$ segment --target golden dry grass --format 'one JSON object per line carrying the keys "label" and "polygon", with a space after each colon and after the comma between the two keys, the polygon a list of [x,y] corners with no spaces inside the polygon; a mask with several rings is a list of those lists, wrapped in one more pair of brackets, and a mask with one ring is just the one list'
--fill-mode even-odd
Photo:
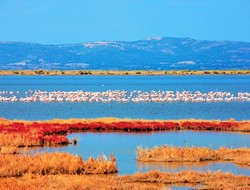
{"label": "golden dry grass", "polygon": [[238,127],[239,131],[246,132],[250,132],[250,122],[246,122],[244,123],[243,123]]}
{"label": "golden dry grass", "polygon": [[20,149],[21,147],[23,152],[23,147],[37,146],[41,145],[41,143],[38,139],[34,138],[32,138],[32,134],[29,134],[29,136],[22,134],[16,134],[18,133],[12,134],[4,133],[0,133],[0,154],[15,154],[20,152]]}
{"label": "golden dry grass", "polygon": [[123,176],[105,175],[107,176],[101,175],[44,175],[46,176],[28,174],[21,177],[15,178],[0,178],[0,189],[7,189],[11,190],[22,189],[28,190],[43,189],[49,190],[56,189],[95,190],[163,190],[170,189],[171,185],[189,186],[193,186],[197,189],[239,189],[246,190],[250,188],[250,177],[246,176],[236,176],[229,173],[215,172],[201,172],[185,171],[178,173],[164,173],[153,171],[154,172],[143,173],[139,173],[132,175]]}
{"label": "golden dry grass", "polygon": [[246,166],[250,166],[250,148],[239,148],[235,149],[225,148],[220,148],[216,150],[213,150],[209,148],[203,147],[176,147],[164,145],[160,146],[162,147],[157,147],[157,146],[151,149],[138,147],[137,150],[137,160],[140,161],[148,162],[152,161],[165,162],[190,162],[213,161],[229,161],[242,165]]}
{"label": "golden dry grass", "polygon": [[20,153],[20,149],[16,146],[10,146],[12,145],[8,146],[1,146],[0,149],[0,154],[16,154]]}
{"label": "golden dry grass", "polygon": [[4,133],[0,133],[0,150],[2,146],[6,147],[11,146],[21,147],[26,146],[37,146],[41,144],[36,138],[31,138],[34,137],[32,134],[27,135],[25,134],[20,134],[16,133],[12,134]]}
{"label": "golden dry grass", "polygon": [[76,156],[66,153],[44,153],[42,154],[38,154],[33,156],[29,155],[18,155],[0,154],[0,177],[6,177],[21,176],[28,173],[33,174],[39,174],[43,175],[56,174],[96,174],[117,173],[117,167],[115,158],[112,155],[109,161],[105,156],[96,158],[90,158],[84,161],[80,156]]}
{"label": "golden dry grass", "polygon": [[215,151],[215,152],[222,162],[223,161],[232,161],[234,163],[244,166],[250,166],[250,148],[242,148],[232,149],[223,147],[219,149]]}
{"label": "golden dry grass", "polygon": [[129,183],[124,183],[115,176],[91,175],[48,175],[44,176],[32,175],[26,175],[19,178],[10,178],[0,179],[0,190],[15,190],[19,189],[26,190],[52,190],[56,189],[65,190],[160,190],[162,189],[167,190],[167,188],[163,188],[163,184],[141,183],[133,183],[127,182]]}
{"label": "golden dry grass", "polygon": [[249,189],[250,187],[250,177],[246,176],[236,176],[230,173],[214,172],[200,172],[188,171],[184,171],[177,173],[164,173],[156,172],[152,171],[154,172],[142,173],[134,174],[133,176],[129,176],[121,177],[126,182],[146,182],[150,183],[173,184],[199,184],[203,185],[198,189]]}

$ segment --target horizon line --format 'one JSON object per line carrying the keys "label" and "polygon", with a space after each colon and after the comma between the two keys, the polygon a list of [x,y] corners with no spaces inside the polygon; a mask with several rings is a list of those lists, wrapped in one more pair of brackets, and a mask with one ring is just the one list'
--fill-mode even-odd
{"label": "horizon line", "polygon": [[151,36],[153,37],[148,37],[135,40],[104,40],[86,41],[78,42],[60,43],[47,43],[35,42],[23,41],[19,41],[5,40],[7,41],[0,40],[0,42],[1,44],[6,43],[23,43],[32,44],[49,45],[58,45],[75,44],[79,44],[92,43],[109,42],[129,42],[146,41],[150,41],[152,40],[159,41],[165,38],[183,39],[189,39],[199,41],[207,41],[214,42],[212,41],[221,42],[237,42],[250,43],[250,41],[234,40],[216,40],[198,39],[190,37],[180,37],[162,36]]}

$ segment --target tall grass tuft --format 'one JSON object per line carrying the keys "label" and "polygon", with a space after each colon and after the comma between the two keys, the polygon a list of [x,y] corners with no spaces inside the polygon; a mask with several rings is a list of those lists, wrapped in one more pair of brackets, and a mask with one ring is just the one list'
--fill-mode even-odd
{"label": "tall grass tuft", "polygon": [[12,177],[21,176],[28,173],[33,174],[45,175],[66,174],[100,174],[117,173],[117,165],[115,159],[110,159],[98,157],[97,159],[91,158],[84,160],[79,156],[75,156],[67,153],[61,153],[55,152],[57,153],[46,153],[33,155],[13,155],[5,154],[0,155],[0,177]]}
{"label": "tall grass tuft", "polygon": [[151,149],[147,148],[138,147],[137,150],[137,160],[140,161],[148,162],[152,161],[169,162],[189,162],[212,161],[232,161],[232,162],[246,166],[250,166],[250,148],[239,148],[235,149],[225,148],[223,147],[216,150],[212,150],[211,148],[201,147],[176,147],[164,145],[160,146],[162,147],[157,147],[157,146]]}

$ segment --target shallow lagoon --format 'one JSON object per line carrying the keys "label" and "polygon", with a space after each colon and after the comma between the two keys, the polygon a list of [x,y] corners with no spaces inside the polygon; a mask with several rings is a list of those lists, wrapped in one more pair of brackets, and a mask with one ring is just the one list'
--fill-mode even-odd
{"label": "shallow lagoon", "polygon": [[40,120],[46,120],[56,118],[61,118],[65,119],[72,118],[89,118],[112,117],[124,118],[141,119],[139,118],[148,119],[188,119],[192,118],[201,119],[217,119],[226,120],[232,118],[239,120],[244,120],[249,119],[250,111],[250,102],[234,102],[228,103],[224,102],[212,103],[186,103],[182,102],[178,103],[42,103],[38,102],[34,103],[23,103],[19,102],[15,103],[6,103],[0,102],[0,117],[4,117],[10,119]]}
{"label": "shallow lagoon", "polygon": [[58,90],[65,91],[74,91],[78,90],[91,91],[121,90],[128,90],[126,91],[135,90],[149,91],[154,90],[166,90],[181,91],[185,90],[206,92],[211,91],[227,91],[232,93],[241,92],[250,92],[250,76],[246,75],[205,75],[201,76],[195,75],[196,76],[189,75],[191,76],[0,76],[0,90],[17,91],[37,90],[58,91]]}
{"label": "shallow lagoon", "polygon": [[[231,118],[239,120],[249,119],[250,113],[250,102],[230,102],[194,103],[190,102],[160,103],[69,103],[43,103],[39,102],[33,103],[25,103],[21,102],[9,103],[0,102],[0,117],[11,119],[42,120],[57,118],[85,118],[108,117],[131,118],[158,119],[186,119],[190,118],[203,119],[220,119],[225,120]],[[235,94],[238,92],[250,92],[250,77],[245,75],[244,76],[238,75],[233,76],[231,75],[212,75],[208,76],[0,76],[0,91],[20,91],[21,94],[29,90],[60,91],[74,91],[78,90],[93,91],[120,90],[132,91],[135,90],[149,91],[154,90],[161,90],[184,91],[182,90],[207,92],[212,91],[226,91]]]}
{"label": "shallow lagoon", "polygon": [[[174,132],[161,132],[141,134],[127,133],[81,133],[69,135],[69,138],[78,137],[79,141],[77,146],[69,145],[71,146],[53,148],[45,147],[32,150],[35,152],[48,151],[64,151],[81,155],[85,158],[91,156],[95,157],[102,154],[108,155],[113,154],[117,157],[118,162],[119,174],[130,174],[136,172],[142,172],[157,169],[164,171],[178,171],[186,169],[201,170],[219,170],[232,172],[236,174],[241,174],[250,175],[250,170],[230,163],[217,163],[207,162],[202,164],[192,163],[183,164],[167,163],[148,163],[136,162],[136,146],[149,147],[158,146],[165,144],[176,146],[205,146],[215,149],[223,146],[235,148],[240,147],[250,147],[250,140],[248,134],[209,132],[177,131]],[[191,118],[200,119],[220,119],[225,120],[231,118],[238,120],[250,119],[250,102],[240,102],[186,103],[182,102],[168,103],[42,103],[38,102],[34,103],[23,103],[19,102],[11,103],[1,103],[0,105],[0,117],[11,119],[40,120],[46,120],[56,118],[86,118],[107,117],[130,118],[157,119],[187,119]],[[93,91],[120,90],[125,90],[129,91],[136,90],[148,91],[155,90],[161,90],[184,91],[182,90],[207,92],[212,91],[227,91],[231,93],[244,92],[250,92],[250,76],[218,76],[214,75],[212,76],[53,76],[0,76],[0,91],[20,91],[21,94],[28,90],[63,91],[74,91],[78,90]]]}
{"label": "shallow lagoon", "polygon": [[219,163],[215,162],[193,163],[180,164],[176,163],[154,163],[136,162],[136,150],[137,146],[148,147],[160,146],[164,144],[176,146],[187,146],[210,147],[216,149],[222,146],[233,148],[244,147],[250,147],[250,140],[248,134],[218,132],[206,132],[184,131],[169,131],[167,132],[141,133],[89,133],[91,132],[83,133],[77,133],[69,135],[69,139],[75,138],[79,139],[77,147],[72,145],[63,147],[51,148],[46,147],[33,150],[34,152],[39,151],[64,151],[83,156],[83,158],[94,157],[101,155],[108,155],[113,154],[117,157],[119,172],[120,175],[129,174],[136,172],[143,172],[157,169],[170,172],[179,171],[187,169],[194,170],[205,171],[209,170],[214,171],[220,170],[237,174],[241,174],[250,175],[250,169],[238,166],[229,162]]}

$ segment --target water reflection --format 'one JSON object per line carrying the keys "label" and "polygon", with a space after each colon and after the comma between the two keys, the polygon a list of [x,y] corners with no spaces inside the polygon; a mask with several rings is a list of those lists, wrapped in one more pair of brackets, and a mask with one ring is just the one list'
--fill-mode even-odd
{"label": "water reflection", "polygon": [[211,162],[184,162],[186,163],[180,162],[144,162],[138,161],[137,163],[137,167],[140,172],[154,170],[158,170],[166,172],[174,172],[184,170],[191,170],[199,168],[205,168],[209,170],[209,166],[213,163]]}
{"label": "water reflection", "polygon": [[91,156],[96,157],[102,154],[108,155],[112,154],[116,156],[119,170],[119,175],[132,174],[136,172],[144,172],[154,170],[160,170],[166,172],[176,172],[189,169],[201,171],[206,171],[210,170],[214,171],[221,170],[225,172],[231,172],[235,174],[242,174],[250,176],[250,169],[238,166],[232,163],[226,162],[220,162],[222,163],[214,162],[190,163],[166,163],[162,162],[158,163],[145,163],[136,161],[136,150],[138,146],[147,147],[151,148],[155,146],[160,146],[164,144],[183,147],[184,146],[211,147],[213,150],[223,146],[231,148],[246,147],[250,147],[250,140],[248,135],[244,135],[237,133],[208,132],[186,131],[166,131],[164,132],[142,133],[95,133],[91,132],[81,133],[75,133],[68,135],[68,139],[78,138],[78,144],[75,146],[71,145],[63,147],[42,147],[33,149],[33,152],[52,152],[56,151],[63,152],[68,152],[76,155],[80,155],[85,159]]}
{"label": "water reflection", "polygon": [[216,171],[220,170],[224,172],[229,172],[233,173],[237,175],[246,175],[250,176],[250,168],[248,167],[239,166],[229,162],[209,162],[205,161],[207,162],[187,162],[183,163],[173,162],[137,162],[137,166],[138,172],[145,172],[154,170],[158,170],[164,172],[179,172],[184,170],[205,171]]}

